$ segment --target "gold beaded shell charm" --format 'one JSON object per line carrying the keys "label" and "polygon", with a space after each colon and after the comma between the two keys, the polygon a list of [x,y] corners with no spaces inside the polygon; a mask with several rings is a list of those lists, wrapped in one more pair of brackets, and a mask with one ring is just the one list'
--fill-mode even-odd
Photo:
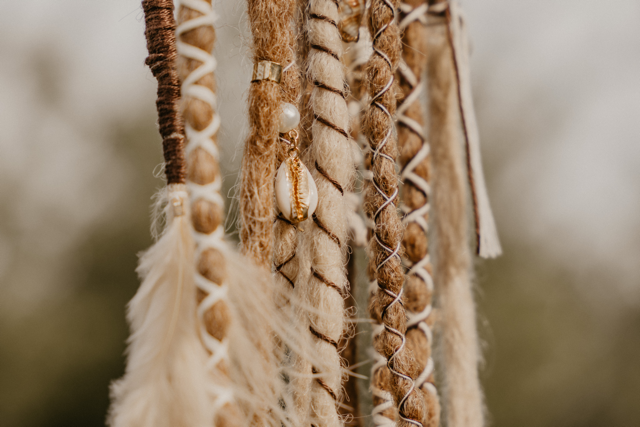
{"label": "gold beaded shell charm", "polygon": [[284,217],[294,224],[304,221],[314,213],[317,206],[318,198],[317,187],[309,171],[299,157],[298,142],[298,134],[296,130],[292,130],[284,136],[281,136],[281,140],[290,145],[289,154],[283,162],[278,170],[276,177],[275,189],[277,206]]}

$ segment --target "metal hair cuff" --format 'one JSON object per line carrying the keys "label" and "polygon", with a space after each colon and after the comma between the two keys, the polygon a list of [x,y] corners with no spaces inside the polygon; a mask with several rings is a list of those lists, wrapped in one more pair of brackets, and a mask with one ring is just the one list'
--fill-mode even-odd
{"label": "metal hair cuff", "polygon": [[255,63],[253,68],[252,83],[261,81],[262,80],[267,80],[272,81],[276,83],[280,83],[282,75],[282,66],[277,63],[269,61],[262,61]]}

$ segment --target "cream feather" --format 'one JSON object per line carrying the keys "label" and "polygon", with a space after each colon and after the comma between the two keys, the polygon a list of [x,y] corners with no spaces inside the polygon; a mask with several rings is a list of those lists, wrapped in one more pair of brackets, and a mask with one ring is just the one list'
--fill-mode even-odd
{"label": "cream feather", "polygon": [[[165,204],[167,224],[157,242],[141,256],[138,270],[142,283],[128,307],[127,317],[131,327],[126,372],[123,378],[114,382],[111,387],[112,403],[108,419],[109,427],[212,427],[214,417],[213,408],[209,403],[209,387],[216,382],[207,368],[207,354],[199,337],[196,307],[194,272],[194,244],[189,217],[186,189],[185,185],[171,185],[160,194],[159,203]],[[260,419],[265,427],[293,427],[297,423],[292,417],[293,398],[282,378],[294,374],[288,366],[281,364],[284,348],[290,354],[297,354],[308,363],[321,366],[323,362],[315,352],[306,332],[301,330],[309,313],[319,314],[320,310],[276,286],[272,275],[225,243],[223,252],[229,273],[228,299],[230,314],[229,330],[223,344],[228,347],[228,367],[232,393],[245,420]],[[181,202],[182,215],[175,215],[173,202]],[[285,311],[282,306],[284,300],[290,306]]]}
{"label": "cream feather", "polygon": [[162,199],[166,201],[167,225],[157,242],[141,256],[137,271],[143,283],[128,306],[127,316],[131,329],[131,335],[128,342],[126,372],[123,378],[113,383],[111,388],[112,402],[108,423],[112,427],[203,427],[212,425],[212,415],[207,405],[205,375],[206,353],[199,339],[196,318],[196,291],[193,278],[193,251],[194,247],[189,220],[186,187],[181,184],[172,184],[165,189]]}

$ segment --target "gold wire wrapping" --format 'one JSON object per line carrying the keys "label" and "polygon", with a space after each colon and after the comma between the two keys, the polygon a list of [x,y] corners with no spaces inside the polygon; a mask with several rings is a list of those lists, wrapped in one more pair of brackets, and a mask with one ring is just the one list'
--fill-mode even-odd
{"label": "gold wire wrapping", "polygon": [[299,136],[297,130],[290,131],[289,137],[293,142],[287,139],[283,139],[292,145],[290,145],[289,155],[285,161],[286,167],[286,176],[288,181],[292,184],[290,188],[291,214],[291,222],[296,223],[304,221],[308,218],[308,213],[310,202],[310,192],[307,169],[299,158],[298,141]]}

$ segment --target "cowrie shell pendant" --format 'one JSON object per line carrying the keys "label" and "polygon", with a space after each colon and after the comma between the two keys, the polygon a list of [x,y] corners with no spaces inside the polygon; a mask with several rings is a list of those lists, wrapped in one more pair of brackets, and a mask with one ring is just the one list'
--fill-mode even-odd
{"label": "cowrie shell pendant", "polygon": [[285,218],[295,224],[303,221],[312,216],[316,209],[318,201],[318,194],[317,187],[308,169],[302,162],[297,155],[291,155],[282,163],[278,170],[276,177],[275,189],[277,206]]}

